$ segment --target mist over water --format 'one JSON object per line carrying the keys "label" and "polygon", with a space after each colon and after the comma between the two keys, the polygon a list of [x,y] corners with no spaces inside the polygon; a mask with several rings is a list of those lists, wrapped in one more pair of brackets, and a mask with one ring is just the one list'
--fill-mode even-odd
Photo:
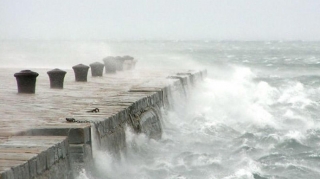
{"label": "mist over water", "polygon": [[0,60],[4,66],[10,66],[22,64],[45,66],[54,68],[63,65],[68,68],[79,63],[87,63],[101,60],[106,55],[131,55],[138,59],[138,68],[185,68],[189,69],[198,68],[207,68],[209,74],[208,78],[188,95],[187,101],[180,99],[175,99],[175,110],[163,111],[163,138],[157,141],[148,138],[142,134],[136,135],[127,128],[127,150],[120,158],[116,158],[104,151],[98,151],[95,156],[95,169],[91,171],[82,170],[77,179],[155,178],[180,179],[198,178],[203,179],[299,179],[303,178],[314,179],[320,178],[320,131],[319,127],[320,75],[320,42],[220,42],[198,41],[118,42],[98,42],[57,42],[53,43],[45,42],[28,42],[16,44],[15,42],[1,42],[1,46],[8,50],[0,50]]}

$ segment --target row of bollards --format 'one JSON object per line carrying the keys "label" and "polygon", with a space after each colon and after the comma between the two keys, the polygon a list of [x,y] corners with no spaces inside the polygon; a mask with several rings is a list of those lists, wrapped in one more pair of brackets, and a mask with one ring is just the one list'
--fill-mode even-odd
{"label": "row of bollards", "polygon": [[[125,69],[123,68],[127,68],[125,70],[129,69],[133,69],[135,65],[136,62],[133,57],[129,56],[122,56],[124,57],[119,56],[113,57],[114,56],[111,56],[104,58],[103,61],[105,65],[105,69],[106,73],[116,73],[116,71],[121,71]],[[124,62],[128,61],[127,62],[127,63]]]}
{"label": "row of bollards", "polygon": [[[80,82],[86,82],[89,68],[91,68],[91,73],[93,77],[99,76],[103,76],[103,70],[105,67],[105,73],[116,73],[116,71],[122,71],[124,67],[124,62],[127,61],[126,65],[126,70],[133,69],[136,62],[133,57],[128,56],[118,57],[114,57],[110,56],[103,59],[104,64],[99,62],[97,62],[90,64],[90,67],[82,64],[79,64],[72,67],[75,75],[75,81]],[[39,74],[30,70],[23,70],[13,75],[16,77],[18,88],[18,93],[35,93],[36,79]],[[67,72],[56,68],[47,72],[50,82],[50,88],[63,89],[64,78]]]}

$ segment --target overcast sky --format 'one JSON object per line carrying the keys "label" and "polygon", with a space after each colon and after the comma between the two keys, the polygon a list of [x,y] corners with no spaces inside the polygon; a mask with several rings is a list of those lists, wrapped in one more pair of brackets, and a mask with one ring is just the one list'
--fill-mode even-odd
{"label": "overcast sky", "polygon": [[191,40],[199,39],[204,40],[208,39],[213,40],[320,40],[320,0],[0,0],[0,39],[91,39],[142,40],[146,39]]}

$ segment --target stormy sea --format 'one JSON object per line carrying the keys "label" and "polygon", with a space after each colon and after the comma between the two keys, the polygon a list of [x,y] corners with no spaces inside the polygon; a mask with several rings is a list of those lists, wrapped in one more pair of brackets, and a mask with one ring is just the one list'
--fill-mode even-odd
{"label": "stormy sea", "polygon": [[0,67],[7,68],[68,68],[79,63],[90,63],[94,61],[100,61],[104,57],[110,55],[130,55],[138,60],[137,67],[141,69],[146,68],[151,69],[162,68],[207,69],[208,77],[194,89],[189,92],[186,100],[175,100],[174,109],[163,111],[162,119],[163,134],[160,140],[149,139],[144,134],[135,134],[128,129],[126,138],[127,142],[127,150],[119,157],[114,157],[106,151],[96,151],[93,171],[82,169],[76,179],[320,179],[320,42],[290,41],[201,41],[178,41],[0,41]]}

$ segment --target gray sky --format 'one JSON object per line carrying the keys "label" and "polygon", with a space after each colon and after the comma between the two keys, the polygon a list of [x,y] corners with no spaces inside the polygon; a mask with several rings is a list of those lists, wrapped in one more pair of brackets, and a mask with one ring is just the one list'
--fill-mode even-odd
{"label": "gray sky", "polygon": [[149,39],[192,40],[196,39],[227,40],[320,40],[320,0],[0,0],[0,39],[92,39],[139,40]]}

